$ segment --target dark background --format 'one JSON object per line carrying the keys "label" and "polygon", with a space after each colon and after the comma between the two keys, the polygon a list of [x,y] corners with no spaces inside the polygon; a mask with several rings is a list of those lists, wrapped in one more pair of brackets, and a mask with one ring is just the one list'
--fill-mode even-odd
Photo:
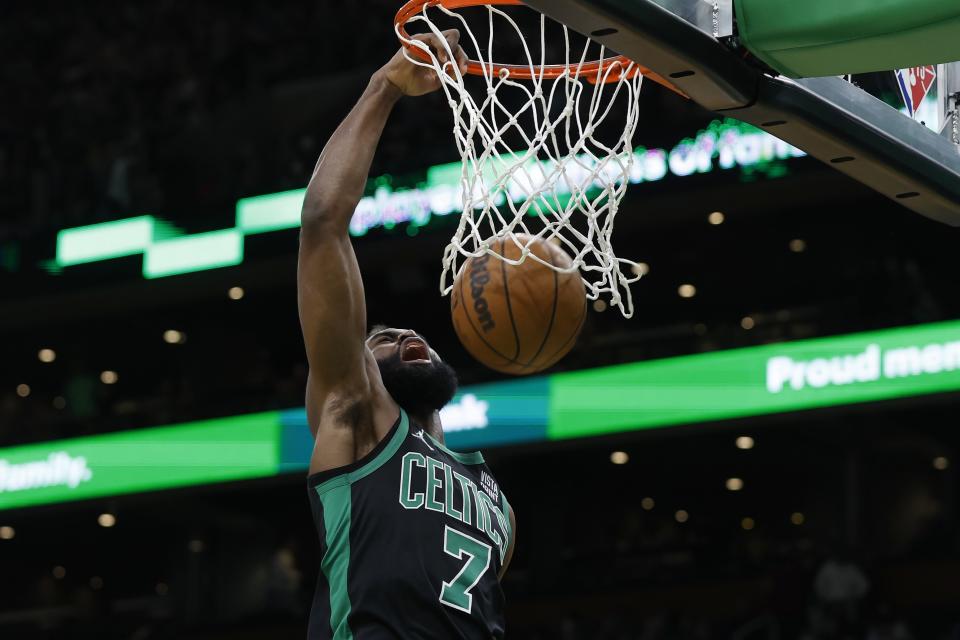
{"label": "dark background", "polygon": [[[150,213],[192,232],[233,226],[236,198],[303,187],[324,142],[378,67],[397,49],[391,23],[398,1],[74,2],[7,2],[0,43],[0,447],[268,409],[302,406],[306,369],[295,299],[296,230],[248,237],[243,265],[151,281],[140,278],[140,256],[48,272],[58,229]],[[957,516],[957,395],[943,396],[487,452],[487,457],[518,514],[518,547],[505,583],[510,637],[555,639],[798,638],[957,638],[960,606]],[[650,264],[650,273],[632,288],[638,313],[627,321],[614,310],[591,311],[578,345],[555,371],[960,318],[958,231],[917,216],[807,157],[782,162],[774,172],[721,171],[630,187],[613,237],[618,253]],[[318,569],[317,544],[300,473],[263,481],[0,513],[0,526],[15,527],[15,539],[0,541],[0,638],[301,638]],[[500,378],[468,357],[450,328],[448,300],[437,293],[441,254],[456,221],[450,216],[409,237],[402,225],[355,240],[367,293],[369,320],[421,330],[467,384]],[[371,173],[416,182],[428,166],[456,160],[446,103],[434,95],[400,102],[388,125]],[[647,82],[636,144],[669,148],[717,117]],[[870,585],[864,594],[837,603],[824,594],[860,576]],[[161,339],[166,329],[183,331],[187,342],[170,346]],[[741,434],[754,437],[756,448],[744,452],[733,445]],[[96,520],[104,511],[116,515],[117,525],[106,530]],[[613,449],[629,453],[627,465],[610,465]],[[682,282],[697,286],[690,300],[676,295]],[[743,491],[726,491],[728,477],[743,478]],[[117,371],[117,384],[101,384],[100,371]],[[55,349],[55,362],[39,362],[41,348]],[[723,225],[707,223],[713,211],[725,213]],[[238,302],[226,296],[237,285],[246,293]]]}

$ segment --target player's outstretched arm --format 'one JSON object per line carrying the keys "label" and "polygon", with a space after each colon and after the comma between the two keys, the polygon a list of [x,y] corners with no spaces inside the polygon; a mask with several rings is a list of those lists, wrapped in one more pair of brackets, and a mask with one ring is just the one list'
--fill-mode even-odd
{"label": "player's outstretched arm", "polygon": [[[363,192],[374,153],[388,117],[396,101],[404,95],[421,95],[439,88],[439,80],[433,70],[412,64],[400,52],[374,75],[358,102],[328,141],[319,158],[308,186],[303,206],[298,269],[298,305],[310,371],[307,393],[308,418],[315,436],[321,422],[351,422],[350,416],[370,415],[369,399],[384,395],[372,356],[365,345],[366,315],[363,286],[357,262],[348,235],[348,225]],[[457,62],[463,65],[465,58],[457,45],[459,33],[449,30],[443,34],[456,52]],[[421,38],[443,56],[441,41],[432,34]],[[356,409],[367,403],[366,411]]]}

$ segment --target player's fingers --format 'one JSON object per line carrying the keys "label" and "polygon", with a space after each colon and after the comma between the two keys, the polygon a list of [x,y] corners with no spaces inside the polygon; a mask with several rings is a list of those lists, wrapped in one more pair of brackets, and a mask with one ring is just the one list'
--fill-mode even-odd
{"label": "player's fingers", "polygon": [[422,79],[425,84],[433,89],[438,89],[441,85],[440,79],[436,73],[432,69],[424,70],[422,75]]}
{"label": "player's fingers", "polygon": [[432,33],[417,35],[415,38],[425,43],[434,53],[441,64],[445,64],[449,59],[447,51],[453,49],[448,44],[448,40],[440,38]]}
{"label": "player's fingers", "polygon": [[456,49],[460,39],[460,34],[459,29],[453,28],[441,32],[444,37],[448,43],[451,50],[455,50]]}
{"label": "player's fingers", "polygon": [[454,54],[457,65],[460,70],[461,74],[465,73],[467,68],[467,63],[468,59],[466,53],[462,47],[458,46],[455,49]]}

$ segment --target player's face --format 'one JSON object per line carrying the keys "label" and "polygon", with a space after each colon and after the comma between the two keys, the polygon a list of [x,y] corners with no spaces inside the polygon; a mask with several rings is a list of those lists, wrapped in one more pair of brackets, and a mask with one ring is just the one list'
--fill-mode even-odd
{"label": "player's face", "polygon": [[367,345],[377,361],[384,386],[398,404],[410,414],[421,415],[438,410],[451,400],[457,389],[457,381],[455,371],[440,358],[423,337],[411,330],[390,328],[378,331],[367,338]]}

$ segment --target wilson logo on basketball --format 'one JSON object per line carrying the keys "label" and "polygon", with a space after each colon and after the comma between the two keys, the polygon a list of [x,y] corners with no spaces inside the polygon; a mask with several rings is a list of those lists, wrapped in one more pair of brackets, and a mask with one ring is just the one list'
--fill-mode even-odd
{"label": "wilson logo on basketball", "polygon": [[489,311],[488,303],[483,295],[485,286],[490,280],[490,275],[488,271],[487,266],[490,256],[485,255],[474,260],[471,265],[470,277],[471,293],[473,300],[473,307],[482,328],[484,332],[488,332],[496,326],[492,316]]}

